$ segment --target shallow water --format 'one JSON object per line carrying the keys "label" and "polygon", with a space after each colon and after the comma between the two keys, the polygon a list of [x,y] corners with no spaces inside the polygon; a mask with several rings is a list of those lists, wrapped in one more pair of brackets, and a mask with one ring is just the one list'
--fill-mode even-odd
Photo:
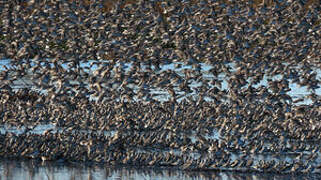
{"label": "shallow water", "polygon": [[[242,152],[230,152],[228,156],[230,157],[232,162],[242,157],[246,156],[245,160],[253,160],[253,165],[250,166],[250,168],[241,168],[237,167],[233,168],[229,167],[216,169],[212,167],[206,167],[207,171],[223,170],[224,171],[236,171],[245,172],[249,170],[252,170],[256,172],[264,172],[255,167],[260,165],[261,161],[269,162],[282,163],[286,163],[290,164],[298,162],[298,161],[303,162],[307,161],[309,165],[313,167],[312,173],[321,174],[321,170],[317,168],[321,163],[321,151],[311,152],[313,145],[319,147],[321,146],[320,142],[311,141],[305,142],[306,150],[298,151],[280,150],[277,155],[274,153],[274,149],[271,153],[270,149],[276,148],[272,144],[267,142],[263,145],[264,149],[263,151],[249,154]],[[30,134],[34,134],[43,135],[45,131],[51,130],[51,133],[63,133],[65,129],[49,124],[43,125],[38,125],[26,133]],[[147,149],[136,147],[135,150],[138,153],[161,153],[163,154],[168,153],[173,154],[179,156],[183,156],[184,152],[179,149],[161,149],[157,148],[153,149]],[[25,133],[25,127],[13,127],[15,126],[2,125],[0,128],[0,134],[11,133],[18,135]],[[189,152],[188,156],[195,160],[202,159],[211,159],[216,157],[217,153],[211,153],[209,150],[207,154],[201,154],[201,152]],[[218,131],[214,130],[213,134],[204,136],[205,139],[210,140],[218,140],[219,143],[224,139]],[[106,136],[113,137],[117,132],[112,130],[110,131],[100,131],[96,133]],[[189,137],[194,144],[198,139],[196,132],[190,132]],[[76,133],[89,134],[93,132],[90,130],[73,130],[72,132],[74,135]],[[285,141],[290,147],[292,143],[300,143],[300,140],[289,139]],[[65,165],[64,163],[50,162],[42,162],[42,165],[50,164],[59,165]],[[239,139],[243,142],[241,144],[245,145],[249,144],[249,141]],[[315,154],[317,154],[315,160],[307,160]],[[151,132],[140,132],[141,135],[148,134]],[[229,149],[223,149],[227,152],[229,152]],[[47,166],[43,166],[42,168],[47,169]],[[2,161],[6,162],[10,163],[10,161]],[[152,171],[158,168],[153,168]],[[83,163],[84,167],[86,165]]]}
{"label": "shallow water", "polygon": [[74,163],[44,162],[33,160],[24,160],[14,161],[6,159],[0,159],[0,179],[6,180],[15,179],[22,180],[37,179],[60,180],[70,180],[75,179],[79,180],[86,179],[88,180],[93,179],[101,180],[99,179],[131,180],[129,179],[138,180],[159,179],[163,179],[167,180],[176,179],[196,180],[201,179],[220,179],[224,180],[237,179],[294,179],[298,178],[303,179],[321,179],[321,174],[282,174],[284,175],[269,173],[247,173],[223,171],[186,171],[171,169],[144,168],[126,167],[113,167],[96,164]]}
{"label": "shallow water", "polygon": [[[41,163],[43,166],[38,167],[39,171],[38,176],[50,179],[46,172],[53,168],[52,176],[61,179],[61,177],[71,177],[65,179],[73,179],[73,171],[80,171],[81,176],[80,178],[92,176],[96,178],[106,178],[100,174],[104,174],[104,168],[93,167],[85,165],[79,167],[77,166],[68,166],[64,164],[49,163]],[[126,168],[111,168],[112,176],[108,176],[107,178],[117,179],[123,179],[123,172],[125,175],[124,179],[131,179],[129,178],[138,179],[159,179],[181,179],[186,173],[186,171],[177,171],[175,176],[166,176],[164,177],[153,174],[155,169],[148,169],[151,171],[151,175],[146,175],[139,172],[139,169],[133,169],[133,173]],[[276,156],[268,152],[261,153],[258,153],[250,157],[254,162],[252,168],[258,165],[261,160],[268,161],[282,162],[292,163],[296,161],[297,152],[286,152],[275,157]],[[294,101],[299,98],[304,98],[304,101],[299,102],[296,104],[311,104],[312,101],[305,97],[311,93],[306,87],[302,87],[290,81],[289,87],[292,89],[288,93]],[[52,133],[59,133],[64,130],[52,124],[39,124],[27,133],[38,134],[42,134],[46,131],[51,130]],[[183,76],[182,69],[192,69],[193,67],[187,64],[183,64],[179,62],[163,65],[159,71],[159,72],[171,69],[181,76]],[[0,128],[0,134],[10,133],[14,133],[18,135],[27,131],[25,126],[20,127],[1,125]],[[158,94],[157,100],[162,101],[168,101],[170,96],[166,90],[160,89],[152,89],[151,94]],[[204,79],[211,79],[215,76],[208,74],[208,70],[212,68],[210,65],[201,63],[201,72]],[[29,85],[32,87],[32,83],[27,77],[26,79],[16,81],[14,88],[20,89]],[[227,78],[222,72],[217,78],[223,81],[222,84],[221,90],[228,90]],[[279,74],[278,76],[270,77],[264,76],[260,83],[255,86],[258,87],[262,85],[267,86],[267,78],[278,79],[283,78]],[[221,136],[219,132],[215,131],[209,136],[204,137],[207,139],[215,139],[221,142]],[[318,151],[317,157],[310,165],[317,167],[321,162],[320,152]],[[122,70],[126,72],[132,65],[129,63],[117,64],[116,66],[120,66]],[[230,156],[232,161],[236,160],[240,156],[245,155],[239,152],[237,153],[231,153]],[[19,164],[29,164],[25,162],[8,161],[4,161],[0,163],[14,164],[18,164],[17,167],[23,167]],[[100,133],[106,136],[113,136],[116,131],[103,131],[98,133]],[[10,66],[10,60],[2,60],[0,63],[0,72],[1,70],[1,65]],[[164,150],[164,152],[170,151],[178,155],[182,155],[183,152],[179,150]],[[190,137],[193,143],[197,140],[196,133],[191,133]],[[232,179],[226,173],[221,174],[217,173],[224,179]],[[312,152],[307,151],[302,153],[305,160]],[[98,66],[94,65],[89,70],[90,73],[94,73]],[[199,153],[193,153],[189,155],[195,158],[201,157]],[[197,87],[202,84],[199,82],[194,82],[190,87]],[[321,78],[321,69],[314,69],[314,71],[318,72],[318,78]],[[315,93],[321,96],[321,88],[317,88]],[[21,172],[21,178],[24,177],[24,169],[17,170],[17,172]],[[84,63],[80,66],[85,67],[95,61],[92,61],[87,63]],[[197,92],[192,92],[187,96],[197,96]],[[80,130],[84,133],[91,133],[91,130]],[[242,171],[245,169],[230,169],[219,169],[222,170],[238,170]],[[232,68],[232,71],[236,69],[232,63],[228,65]],[[268,149],[272,146],[266,143],[264,148]],[[245,175],[255,179],[255,175],[250,174]],[[175,68],[177,64],[181,64],[180,68]],[[228,174],[236,175],[239,173],[233,173],[229,172]],[[207,97],[206,101],[211,101],[211,99]],[[243,144],[248,144],[248,142],[244,140]],[[68,67],[63,64],[64,69]],[[318,170],[313,172],[321,173]],[[72,167],[72,171],[67,169]],[[141,152],[138,148],[137,152]],[[79,172],[74,174],[79,175]],[[52,164],[49,167],[48,164]],[[65,173],[67,175],[61,175]],[[3,165],[1,169],[3,170]]]}

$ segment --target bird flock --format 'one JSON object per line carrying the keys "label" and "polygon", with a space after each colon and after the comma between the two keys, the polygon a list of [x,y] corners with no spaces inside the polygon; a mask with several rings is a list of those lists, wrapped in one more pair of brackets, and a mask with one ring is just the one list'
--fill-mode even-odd
{"label": "bird flock", "polygon": [[[111,7],[108,1],[32,1],[8,1],[0,3],[0,59],[11,61],[0,69],[0,157],[11,158],[29,158],[47,161],[95,162],[112,165],[127,165],[137,167],[168,167],[186,170],[198,170],[291,173],[321,173],[321,103],[320,99],[321,35],[321,6],[317,3],[311,4],[308,9],[302,1],[275,1],[270,7],[265,4],[257,5],[250,1],[223,1],[211,0],[189,1],[150,1],[138,0],[130,3],[118,2]],[[295,90],[291,84],[306,88],[309,93],[302,97],[293,97],[290,92]],[[308,104],[301,104],[308,99],[312,102]],[[40,132],[35,130],[40,127],[46,127]]]}

